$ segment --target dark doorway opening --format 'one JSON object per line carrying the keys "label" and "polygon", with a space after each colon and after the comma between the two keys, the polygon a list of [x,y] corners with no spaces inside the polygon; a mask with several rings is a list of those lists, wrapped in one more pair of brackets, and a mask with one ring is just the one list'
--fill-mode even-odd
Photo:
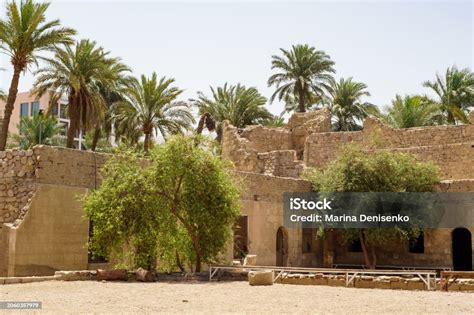
{"label": "dark doorway opening", "polygon": [[453,269],[456,271],[472,271],[472,238],[471,233],[468,229],[464,228],[455,228],[452,233],[452,249]]}
{"label": "dark doorway opening", "polygon": [[248,245],[249,241],[248,240],[248,216],[240,216],[237,221],[234,227],[234,259],[241,259],[245,257],[249,252]]}
{"label": "dark doorway opening", "polygon": [[276,241],[276,266],[287,266],[288,250],[288,234],[285,228],[284,227],[280,227],[277,232]]}

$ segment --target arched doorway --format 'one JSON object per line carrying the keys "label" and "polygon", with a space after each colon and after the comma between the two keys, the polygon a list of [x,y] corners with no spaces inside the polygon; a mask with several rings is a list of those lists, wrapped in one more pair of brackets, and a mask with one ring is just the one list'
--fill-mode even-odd
{"label": "arched doorway", "polygon": [[279,227],[277,231],[276,240],[276,266],[287,266],[288,254],[288,234],[285,228],[283,227]]}
{"label": "arched doorway", "polygon": [[472,271],[472,241],[471,232],[466,228],[457,228],[452,231],[452,249],[453,269],[461,271]]}

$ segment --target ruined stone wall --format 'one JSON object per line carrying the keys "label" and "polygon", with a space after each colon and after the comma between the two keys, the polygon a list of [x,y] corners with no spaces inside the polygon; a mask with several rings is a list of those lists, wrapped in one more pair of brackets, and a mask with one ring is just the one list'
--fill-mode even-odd
{"label": "ruined stone wall", "polygon": [[382,150],[386,149],[406,152],[414,154],[424,161],[432,161],[440,167],[443,179],[457,179],[474,178],[474,125],[441,126],[400,129],[393,129],[383,124],[375,118],[369,118],[364,122],[364,130],[353,132],[314,133],[307,137],[304,155],[304,160],[307,166],[316,167],[324,167],[331,161],[335,159],[341,147],[346,144],[352,143],[368,150]]}
{"label": "ruined stone wall", "polygon": [[244,129],[239,129],[225,123],[222,144],[222,154],[224,158],[233,162],[236,170],[284,177],[299,177],[303,168],[302,158],[304,146],[307,136],[315,132],[326,132],[331,130],[330,117],[328,110],[322,110],[309,113],[296,113],[291,117],[287,126],[278,128],[262,126],[250,126]]}
{"label": "ruined stone wall", "polygon": [[[245,186],[245,190],[241,198],[241,215],[248,216],[249,227],[248,228],[248,236],[249,242],[248,246],[250,254],[257,254],[257,265],[276,265],[276,239],[278,228],[284,229],[286,239],[288,242],[288,251],[286,254],[286,264],[289,266],[297,266],[302,264],[302,257],[300,253],[302,246],[301,232],[297,229],[286,229],[283,225],[283,193],[292,191],[295,192],[304,192],[311,191],[311,184],[304,180],[271,176],[252,173],[236,172],[236,175],[242,178]],[[231,260],[230,255],[227,259]]]}
{"label": "ruined stone wall", "polygon": [[28,203],[30,202],[35,190],[35,175],[36,159],[33,154],[32,150],[25,151],[17,150],[8,150],[0,152],[0,230],[3,223],[9,223],[13,222],[23,214]]}
{"label": "ruined stone wall", "polygon": [[2,220],[0,228],[0,276],[31,275],[44,275],[53,274],[55,270],[87,269],[87,243],[89,224],[85,217],[80,199],[88,189],[94,189],[101,183],[100,168],[111,155],[45,146],[39,146],[27,151],[16,150],[0,152],[0,212]]}

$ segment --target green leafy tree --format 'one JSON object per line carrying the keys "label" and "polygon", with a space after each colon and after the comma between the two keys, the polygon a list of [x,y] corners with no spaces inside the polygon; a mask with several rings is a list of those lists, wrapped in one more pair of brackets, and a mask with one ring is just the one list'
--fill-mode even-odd
{"label": "green leafy tree", "polygon": [[377,115],[378,117],[391,126],[395,128],[407,128],[423,126],[429,126],[439,124],[441,124],[443,120],[442,114],[438,105],[431,102],[422,96],[416,95],[412,96],[408,95],[404,96],[396,95],[395,99],[392,101],[392,105],[385,109],[386,113]]}
{"label": "green leafy tree", "polygon": [[75,33],[73,29],[61,27],[59,20],[46,21],[46,12],[50,3],[37,3],[31,0],[22,0],[18,6],[16,1],[7,2],[6,7],[6,17],[0,20],[0,50],[9,57],[13,68],[13,76],[10,85],[6,102],[2,127],[0,134],[0,151],[5,150],[7,140],[10,121],[18,91],[18,87],[21,73],[26,71],[30,65],[36,63],[38,58],[38,53],[49,51],[62,44],[68,44],[72,42],[72,37]]}
{"label": "green leafy tree", "polygon": [[336,131],[352,131],[361,129],[360,122],[368,116],[370,112],[374,110],[375,106],[367,102],[363,102],[361,98],[370,96],[370,94],[367,90],[367,85],[361,82],[353,81],[352,76],[346,79],[342,78],[338,81],[334,80],[330,81],[329,97],[328,98],[329,103],[328,108],[330,109],[332,116],[333,129]]}
{"label": "green leafy tree", "polygon": [[42,116],[36,113],[31,117],[22,117],[19,124],[17,126],[19,131],[19,135],[13,135],[14,140],[16,141],[21,149],[28,149],[38,144],[55,145],[59,144],[59,138],[61,131],[61,125],[58,124],[57,118],[46,116]]}
{"label": "green leafy tree", "polygon": [[102,170],[103,180],[100,188],[86,195],[84,206],[87,215],[93,223],[93,229],[90,241],[89,248],[94,255],[121,260],[125,259],[124,248],[132,252],[133,267],[151,269],[155,268],[158,255],[158,239],[160,227],[167,218],[157,207],[156,195],[152,194],[154,183],[149,178],[144,170],[142,156],[133,151],[127,150],[113,156],[105,165]]}
{"label": "green leafy tree", "polygon": [[110,258],[113,253],[123,252],[124,245],[131,246],[134,258],[134,267],[152,268],[157,257],[165,269],[172,269],[177,266],[194,265],[194,271],[200,272],[202,263],[210,263],[218,259],[231,235],[232,227],[239,213],[240,186],[235,180],[230,168],[217,156],[207,149],[207,143],[201,138],[173,136],[163,145],[155,146],[145,162],[140,155],[130,151],[114,156],[106,165],[103,172],[104,180],[100,188],[88,194],[85,199],[86,212],[93,222],[93,234],[90,247],[95,254]]}
{"label": "green leafy tree", "polygon": [[324,51],[318,50],[308,45],[294,45],[290,50],[280,49],[283,56],[272,56],[272,64],[271,68],[280,71],[271,76],[268,80],[268,86],[276,85],[276,90],[270,99],[272,103],[276,97],[279,101],[284,100],[288,103],[289,97],[298,101],[298,112],[305,112],[308,106],[314,103],[315,99],[322,99],[325,92],[329,87],[329,83],[335,70],[334,69],[334,63]]}
{"label": "green leafy tree", "polygon": [[94,41],[86,40],[82,40],[75,43],[75,45],[56,49],[54,56],[51,58],[43,58],[46,64],[35,72],[36,78],[32,92],[37,95],[40,96],[46,93],[53,93],[53,98],[58,98],[62,95],[68,95],[68,116],[70,120],[67,136],[67,148],[73,148],[75,135],[82,129],[93,128],[95,120],[99,120],[103,117],[105,109],[105,101],[99,89],[99,84],[106,85],[113,85],[117,78],[117,72],[113,71],[113,65],[119,63],[119,58],[109,58],[109,53],[99,46]]}
{"label": "green leafy tree", "polygon": [[[439,183],[439,170],[434,164],[430,163],[417,162],[415,156],[404,153],[385,151],[367,152],[357,147],[347,145],[342,151],[338,158],[328,165],[325,170],[309,170],[305,175],[313,184],[315,190],[322,192],[425,192],[434,190],[434,184]],[[345,229],[340,231],[347,242],[359,240],[361,244],[366,264],[370,268],[376,268],[376,247],[385,245],[395,240],[406,240],[419,234],[419,229],[389,228],[381,229]]]}
{"label": "green leafy tree", "polygon": [[207,113],[214,121],[217,134],[217,138],[220,142],[222,135],[222,124],[227,119],[234,127],[242,128],[248,125],[257,124],[263,120],[272,118],[271,114],[265,107],[267,99],[259,93],[257,89],[253,87],[248,88],[243,85],[238,84],[234,86],[226,84],[222,87],[215,89],[211,86],[212,97],[208,97],[201,92],[198,92],[198,99],[193,101],[194,105],[198,108],[200,116]]}
{"label": "green leafy tree", "polygon": [[129,136],[136,140],[137,135],[144,135],[144,147],[145,153],[148,153],[155,134],[160,135],[165,139],[170,135],[182,133],[187,130],[191,129],[192,125],[195,121],[191,112],[191,108],[187,103],[176,101],[177,97],[183,92],[178,88],[171,85],[176,81],[173,79],[163,77],[158,80],[157,74],[153,73],[150,79],[142,75],[140,81],[134,80],[124,93],[124,99],[117,102],[114,108],[114,117],[117,123],[117,133],[125,137]]}
{"label": "green leafy tree", "polygon": [[474,106],[474,74],[471,70],[467,68],[460,70],[455,66],[447,69],[444,77],[438,74],[436,75],[436,79],[433,81],[427,81],[423,83],[424,86],[430,89],[436,94],[437,98],[431,102],[438,105],[443,115],[444,119],[443,123],[451,124],[464,123],[469,123],[467,114]]}

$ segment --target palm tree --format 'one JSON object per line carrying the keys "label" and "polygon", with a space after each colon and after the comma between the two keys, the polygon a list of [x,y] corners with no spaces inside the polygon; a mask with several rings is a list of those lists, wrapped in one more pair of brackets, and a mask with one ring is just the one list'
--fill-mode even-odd
{"label": "palm tree", "polygon": [[148,153],[154,134],[160,134],[165,140],[169,134],[183,133],[185,130],[189,130],[194,122],[190,107],[186,102],[176,102],[176,98],[183,92],[179,88],[172,86],[175,80],[164,77],[158,80],[157,74],[153,73],[150,79],[142,75],[140,81],[135,79],[129,88],[125,92],[124,100],[117,102],[114,107],[115,117],[118,127],[118,133],[123,135],[131,134],[135,139],[137,134],[144,135],[144,152]]}
{"label": "palm tree", "polygon": [[36,112],[33,117],[26,116],[21,118],[19,125],[18,123],[19,134],[12,137],[18,142],[20,149],[28,149],[35,145],[40,144],[52,145],[57,142],[61,131],[61,127],[56,118],[48,116],[44,117]]}
{"label": "palm tree", "polygon": [[32,92],[39,95],[52,91],[56,97],[63,95],[68,95],[68,114],[70,121],[67,137],[67,147],[72,148],[74,144],[74,137],[81,129],[93,127],[96,121],[103,119],[105,107],[105,101],[100,91],[99,86],[114,86],[117,76],[117,72],[112,70],[114,64],[119,64],[120,59],[108,57],[108,52],[104,51],[102,47],[97,47],[96,42],[88,40],[82,40],[77,42],[74,46],[66,46],[64,49],[60,48],[57,49],[53,58],[42,58],[46,61],[46,65],[35,72],[36,78]]}
{"label": "palm tree", "polygon": [[371,111],[374,110],[375,106],[367,102],[362,102],[361,99],[365,96],[370,96],[370,94],[367,90],[367,85],[361,82],[353,81],[352,76],[346,79],[342,78],[339,81],[331,80],[330,84],[328,106],[332,114],[333,128],[336,131],[349,131],[358,130],[361,128],[359,122],[366,118]]}
{"label": "palm tree", "polygon": [[[114,127],[113,104],[114,104],[124,99],[124,94],[134,79],[128,73],[131,71],[129,67],[117,61],[110,65],[109,71],[116,79],[111,82],[98,82],[98,89],[104,100],[104,116],[96,116],[94,119],[94,129],[90,130],[93,135],[90,139],[90,144],[89,148],[93,151],[95,151],[101,136],[108,140]],[[85,138],[89,138],[87,134]]]}
{"label": "palm tree", "polygon": [[423,86],[429,88],[437,95],[438,99],[431,101],[439,106],[444,116],[444,122],[448,124],[455,124],[460,122],[464,123],[468,123],[467,113],[474,105],[474,73],[467,68],[460,70],[455,66],[447,69],[444,77],[437,74],[435,81],[427,81],[423,83]]}
{"label": "palm tree", "polygon": [[267,99],[259,93],[257,89],[253,87],[248,88],[241,84],[233,85],[226,84],[222,87],[215,89],[211,86],[212,98],[208,97],[201,92],[198,92],[198,100],[192,100],[199,111],[200,115],[206,115],[210,117],[214,120],[215,127],[217,134],[217,140],[220,141],[222,136],[222,123],[227,120],[236,127],[242,128],[248,125],[257,124],[263,120],[273,118],[271,114],[264,106],[266,103]]}
{"label": "palm tree", "polygon": [[72,42],[72,37],[75,33],[73,29],[61,27],[59,20],[46,21],[45,13],[49,6],[49,3],[36,3],[31,0],[21,0],[19,7],[16,1],[9,2],[6,6],[6,18],[0,21],[0,50],[10,57],[10,60],[13,67],[13,75],[8,93],[4,114],[4,118],[0,135],[0,151],[4,151],[7,140],[9,123],[18,91],[20,73],[26,71],[31,64],[36,62],[38,58],[38,53],[45,51],[49,51],[61,44],[68,44]]}
{"label": "palm tree", "polygon": [[392,102],[392,105],[385,109],[387,113],[379,116],[385,122],[395,128],[409,128],[414,127],[435,125],[442,122],[442,114],[438,105],[432,103],[425,97],[417,95],[411,96],[407,95],[403,97],[398,94]]}
{"label": "palm tree", "polygon": [[273,116],[272,118],[266,119],[261,122],[263,126],[278,127],[284,127],[286,124],[283,115],[278,115],[280,116]]}
{"label": "palm tree", "polygon": [[270,102],[277,98],[281,101],[286,97],[291,96],[298,99],[298,112],[305,112],[308,105],[308,101],[312,92],[317,97],[321,98],[328,87],[328,83],[335,71],[333,67],[335,63],[330,58],[324,51],[317,50],[313,47],[306,45],[294,45],[290,50],[280,49],[284,57],[274,55],[272,58],[272,69],[277,69],[281,72],[272,75],[268,80],[268,86],[275,85],[277,89],[271,97]]}

